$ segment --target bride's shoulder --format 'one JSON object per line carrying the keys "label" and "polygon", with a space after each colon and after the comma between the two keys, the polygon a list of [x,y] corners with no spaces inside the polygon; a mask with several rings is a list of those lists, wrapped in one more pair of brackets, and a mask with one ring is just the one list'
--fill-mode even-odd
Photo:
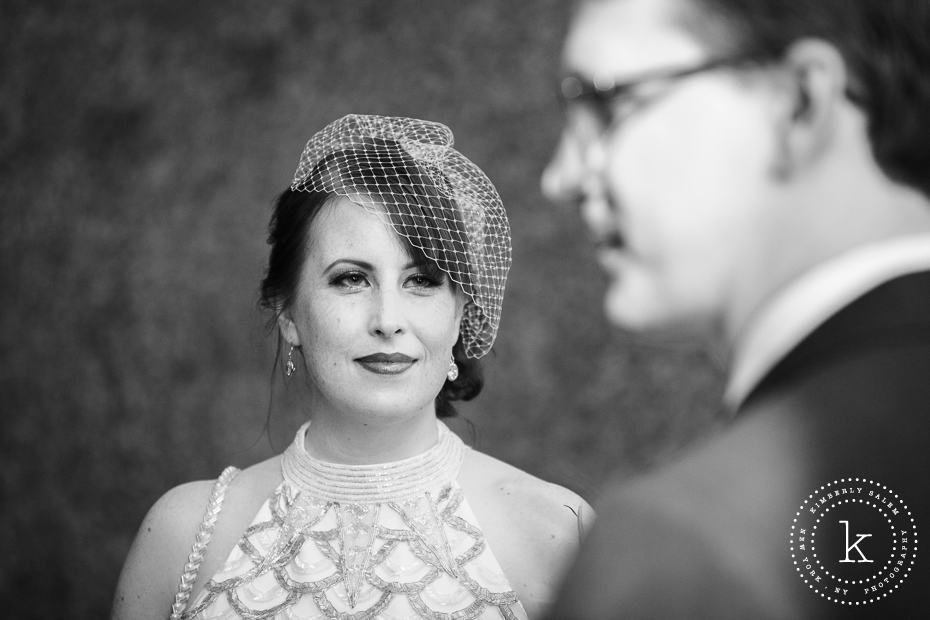
{"label": "bride's shoulder", "polygon": [[594,515],[588,503],[576,493],[562,486],[545,481],[527,472],[478,451],[467,450],[459,478],[459,483],[495,555],[530,617],[539,616],[552,597],[557,583],[577,551],[583,531]]}
{"label": "bride's shoulder", "polygon": [[481,500],[494,502],[505,508],[509,514],[527,524],[534,524],[576,538],[580,527],[585,526],[594,514],[588,502],[575,492],[563,486],[543,480],[525,471],[491,456],[470,448],[466,453],[459,480],[468,495],[477,494]]}
{"label": "bride's shoulder", "polygon": [[[220,478],[183,483],[169,490],[156,501],[146,517],[146,521],[173,531],[191,529],[195,531],[199,528],[213,494],[221,488]],[[237,470],[226,477],[221,508],[221,512],[224,516],[236,513],[243,509],[248,510],[262,503],[280,482],[280,457],[276,456],[241,470]]]}
{"label": "bride's shoulder", "polygon": [[[164,609],[171,604],[181,575],[217,484],[217,479],[183,483],[165,492],[151,507],[142,522],[122,570],[114,603],[113,618],[146,618],[151,615],[147,610]],[[280,477],[279,457],[274,457],[239,472],[229,483],[215,524],[211,541],[204,554],[200,573],[194,591],[215,571],[264,500],[273,491]]]}

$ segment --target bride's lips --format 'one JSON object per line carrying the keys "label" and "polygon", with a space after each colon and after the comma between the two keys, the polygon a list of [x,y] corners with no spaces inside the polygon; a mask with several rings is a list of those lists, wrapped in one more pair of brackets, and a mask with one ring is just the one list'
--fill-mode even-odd
{"label": "bride's lips", "polygon": [[362,367],[371,372],[384,375],[396,375],[404,372],[412,366],[417,360],[401,353],[376,353],[354,359]]}

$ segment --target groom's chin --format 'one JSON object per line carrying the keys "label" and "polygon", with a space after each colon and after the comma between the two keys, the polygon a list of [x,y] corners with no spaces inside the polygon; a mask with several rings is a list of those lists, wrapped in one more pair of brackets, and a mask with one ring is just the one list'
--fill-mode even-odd
{"label": "groom's chin", "polygon": [[644,290],[636,291],[629,283],[611,282],[605,295],[603,306],[607,320],[614,326],[622,330],[648,338],[663,341],[706,341],[709,333],[715,333],[712,319],[701,319],[701,314],[691,308],[677,307],[668,303],[663,303],[655,296],[646,295]]}

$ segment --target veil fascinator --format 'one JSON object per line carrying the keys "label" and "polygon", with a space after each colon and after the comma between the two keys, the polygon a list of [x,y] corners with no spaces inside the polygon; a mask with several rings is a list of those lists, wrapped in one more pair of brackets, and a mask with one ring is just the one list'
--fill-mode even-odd
{"label": "veil fascinator", "polygon": [[452,130],[440,123],[409,118],[368,115],[348,115],[329,124],[310,138],[303,151],[290,188],[295,191],[315,191],[339,195],[382,216],[389,225],[458,284],[468,298],[460,329],[466,356],[479,359],[491,349],[499,325],[504,288],[511,261],[511,245],[509,223],[499,195],[487,176],[473,163],[454,148]]}

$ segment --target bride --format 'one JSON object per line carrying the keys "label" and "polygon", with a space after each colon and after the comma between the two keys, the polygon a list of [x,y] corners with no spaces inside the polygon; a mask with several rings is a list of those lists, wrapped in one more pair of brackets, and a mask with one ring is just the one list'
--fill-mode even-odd
{"label": "bride", "polygon": [[283,454],[244,469],[227,468],[217,481],[192,482],[168,491],[148,512],[123,568],[114,603],[113,618],[499,618],[527,618],[541,615],[578,544],[582,520],[590,515],[590,507],[578,496],[468,447],[440,421],[454,413],[451,402],[475,397],[483,385],[477,360],[489,351],[496,335],[510,254],[509,225],[498,194],[484,173],[452,147],[452,133],[442,124],[403,118],[351,115],[329,124],[307,142],[292,184],[277,200],[270,227],[271,255],[262,288],[262,303],[274,313],[283,352],[286,380],[305,383],[307,420]]}

